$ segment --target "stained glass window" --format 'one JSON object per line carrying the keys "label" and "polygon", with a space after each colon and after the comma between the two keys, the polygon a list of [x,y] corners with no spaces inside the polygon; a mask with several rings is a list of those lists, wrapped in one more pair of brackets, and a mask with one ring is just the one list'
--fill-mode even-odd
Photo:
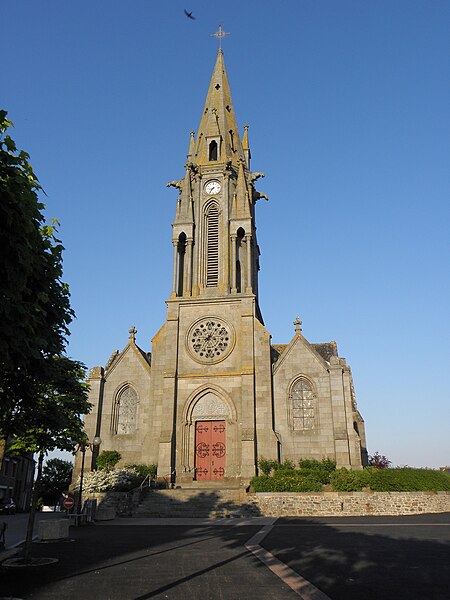
{"label": "stained glass window", "polygon": [[137,427],[137,404],[138,400],[136,391],[132,387],[128,386],[120,392],[117,398],[115,406],[115,420],[116,422],[115,433],[119,434],[131,434],[135,432]]}
{"label": "stained glass window", "polygon": [[309,430],[313,429],[315,424],[314,420],[314,395],[311,383],[304,378],[299,378],[294,384],[291,391],[292,425],[294,430]]}

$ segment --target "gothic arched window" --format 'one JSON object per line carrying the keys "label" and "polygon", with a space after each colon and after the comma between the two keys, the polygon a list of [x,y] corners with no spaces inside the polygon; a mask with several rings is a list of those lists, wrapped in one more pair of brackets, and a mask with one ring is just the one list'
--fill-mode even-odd
{"label": "gothic arched window", "polygon": [[301,377],[295,381],[291,389],[290,397],[291,409],[291,425],[293,430],[311,430],[315,428],[314,394],[312,385],[305,377]]}
{"label": "gothic arched window", "polygon": [[219,274],[219,210],[218,206],[215,202],[210,204],[206,213],[206,240],[207,250],[206,254],[207,258],[206,271],[206,287],[217,287]]}
{"label": "gothic arched window", "polygon": [[217,161],[218,157],[218,146],[217,141],[213,140],[209,143],[209,161]]}
{"label": "gothic arched window", "polygon": [[246,274],[246,257],[247,253],[246,249],[245,232],[243,228],[239,228],[237,232],[236,241],[236,288],[238,293],[243,292],[245,288]]}
{"label": "gothic arched window", "polygon": [[135,432],[137,428],[137,409],[138,399],[136,391],[129,385],[121,389],[117,396],[114,404],[113,421],[113,433],[120,435],[123,434],[131,434]]}
{"label": "gothic arched window", "polygon": [[178,258],[178,275],[177,296],[183,296],[184,288],[184,273],[185,261],[186,241],[186,237],[185,233],[180,233],[178,240],[177,248]]}

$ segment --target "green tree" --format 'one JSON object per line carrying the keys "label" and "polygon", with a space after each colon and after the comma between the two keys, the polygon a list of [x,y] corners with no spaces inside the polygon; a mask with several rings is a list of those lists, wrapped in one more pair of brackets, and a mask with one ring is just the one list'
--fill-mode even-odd
{"label": "green tree", "polygon": [[75,315],[70,306],[68,286],[62,280],[62,255],[63,247],[56,237],[56,222],[46,225],[43,213],[44,206],[39,200],[40,185],[29,162],[29,155],[23,151],[19,151],[7,131],[12,124],[6,117],[6,111],[0,111],[0,248],[0,279],[1,283],[0,302],[0,438],[5,439],[18,433],[22,414],[32,405],[40,386],[51,378],[52,358],[63,354],[69,333],[68,326]]}
{"label": "green tree", "polygon": [[45,504],[51,506],[55,507],[63,491],[67,490],[70,484],[73,468],[72,462],[56,458],[47,461],[47,462],[43,468],[42,475],[40,494]]}
{"label": "green tree", "polygon": [[48,381],[37,388],[34,403],[16,417],[18,432],[9,444],[9,452],[19,454],[38,453],[36,480],[34,484],[23,557],[25,562],[29,561],[37,501],[41,494],[41,484],[44,458],[47,453],[56,449],[72,451],[77,444],[86,440],[82,415],[88,413],[91,407],[87,399],[88,388],[85,379],[84,365],[78,362],[63,356],[51,358],[51,367]]}
{"label": "green tree", "polygon": [[24,555],[24,560],[28,562],[37,500],[39,496],[44,456],[51,450],[73,450],[76,444],[85,440],[82,416],[92,408],[88,401],[84,365],[64,355],[69,331],[68,327],[74,316],[70,304],[68,286],[62,280],[62,245],[55,235],[56,224],[45,224],[43,213],[44,206],[37,197],[41,187],[28,161],[30,156],[24,151],[19,151],[7,131],[11,124],[4,111],[0,111],[0,248],[0,280],[2,284],[0,295],[0,439],[9,440],[9,452],[23,454],[33,452],[38,454],[37,475],[33,491]]}

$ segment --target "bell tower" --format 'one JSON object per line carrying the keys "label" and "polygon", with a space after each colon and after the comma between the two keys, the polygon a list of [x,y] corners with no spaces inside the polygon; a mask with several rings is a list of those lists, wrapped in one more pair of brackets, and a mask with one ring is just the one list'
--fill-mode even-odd
{"label": "bell tower", "polygon": [[250,172],[250,150],[248,140],[248,126],[244,126],[244,136],[240,138],[224,62],[223,51],[219,49],[197,134],[191,133],[184,179],[168,183],[179,190],[172,239],[174,249],[173,282],[170,298],[207,297],[221,297],[233,295],[253,295],[256,300],[258,318],[261,318],[258,299],[259,250],[256,237],[255,212],[255,203],[262,195],[255,190],[254,182],[264,174]]}
{"label": "bell tower", "polygon": [[167,320],[152,341],[152,396],[154,403],[153,423],[160,427],[158,459],[158,473],[171,473],[174,480],[181,483],[203,480],[247,480],[255,474],[259,439],[264,440],[264,456],[276,458],[277,444],[272,425],[272,409],[270,335],[264,327],[258,300],[259,251],[256,234],[255,205],[259,197],[266,197],[255,190],[255,181],[264,174],[251,172],[248,126],[244,127],[242,140],[239,133],[222,52],[219,48],[197,134],[191,132],[184,177],[166,184],[178,190],[175,217],[172,225],[173,267],[172,289],[167,302]]}

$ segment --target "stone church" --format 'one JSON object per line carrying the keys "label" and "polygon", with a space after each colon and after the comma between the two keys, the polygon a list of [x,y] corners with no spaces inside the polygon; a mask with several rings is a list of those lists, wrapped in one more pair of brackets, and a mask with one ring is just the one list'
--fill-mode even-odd
{"label": "stone church", "polygon": [[364,423],[357,407],[351,371],[344,358],[339,357],[335,342],[312,344],[302,336],[300,320],[296,320],[293,338],[286,344],[271,344],[271,336],[264,324],[258,298],[259,257],[255,220],[256,201],[265,195],[257,191],[256,182],[264,174],[251,171],[248,127],[244,126],[243,137],[239,133],[221,48],[217,56],[197,134],[191,133],[184,178],[169,183],[178,193],[172,230],[173,262],[172,290],[168,299],[166,321],[152,339],[152,350],[148,352],[136,346],[134,326],[130,331],[128,343],[121,352],[114,352],[105,367],[93,367],[89,373],[90,400],[95,407],[86,418],[86,431],[90,440],[99,435],[102,440],[101,450],[119,450],[124,464],[137,463],[158,464],[158,476],[182,485],[193,482],[217,481],[218,486],[231,482],[246,482],[257,473],[257,458],[297,461],[301,458],[333,458],[338,465],[357,470],[367,463]]}

